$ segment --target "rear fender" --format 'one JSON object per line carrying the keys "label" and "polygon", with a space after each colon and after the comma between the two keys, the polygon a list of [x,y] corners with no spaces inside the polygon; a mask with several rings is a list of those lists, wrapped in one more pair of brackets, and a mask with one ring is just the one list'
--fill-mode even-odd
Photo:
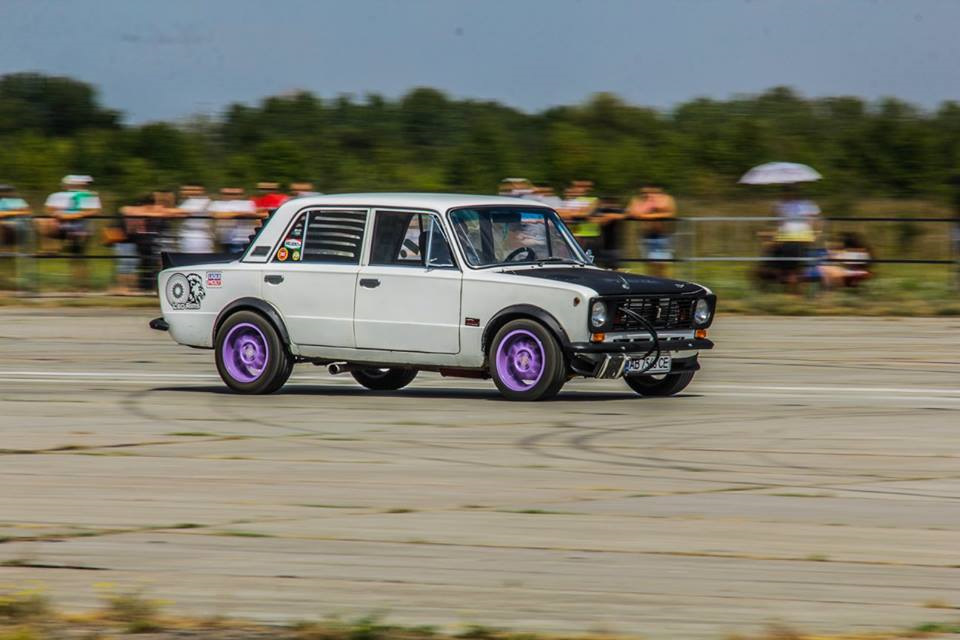
{"label": "rear fender", "polygon": [[257,312],[267,318],[277,331],[282,342],[289,347],[291,343],[287,329],[280,314],[274,306],[262,299],[253,297],[243,297],[229,303],[219,312],[213,327],[213,344],[216,345],[216,335],[222,325],[231,314],[240,310],[249,310]]}

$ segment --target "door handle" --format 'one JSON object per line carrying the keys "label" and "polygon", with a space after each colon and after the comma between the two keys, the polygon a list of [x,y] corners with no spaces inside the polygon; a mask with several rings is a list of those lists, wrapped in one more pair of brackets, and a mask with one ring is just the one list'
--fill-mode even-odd
{"label": "door handle", "polygon": [[381,283],[379,279],[371,278],[364,278],[359,280],[359,286],[366,288],[371,289],[379,287]]}
{"label": "door handle", "polygon": [[264,281],[269,284],[273,284],[276,285],[282,283],[284,279],[283,275],[277,274],[264,275]]}

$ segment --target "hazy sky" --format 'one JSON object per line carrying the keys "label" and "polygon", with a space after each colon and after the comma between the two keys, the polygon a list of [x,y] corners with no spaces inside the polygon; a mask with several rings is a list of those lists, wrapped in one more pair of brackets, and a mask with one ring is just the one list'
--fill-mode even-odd
{"label": "hazy sky", "polygon": [[612,91],[635,103],[665,108],[695,96],[726,97],[786,83],[809,95],[897,96],[930,108],[945,99],[960,99],[960,0],[367,0],[83,0],[0,0],[0,73],[29,70],[69,75],[98,85],[106,105],[122,110],[131,122],[217,112],[232,101],[256,101],[265,96],[301,88],[325,97],[376,92],[393,98],[416,86],[434,86],[458,97],[495,99],[526,110],[577,102],[598,91]]}

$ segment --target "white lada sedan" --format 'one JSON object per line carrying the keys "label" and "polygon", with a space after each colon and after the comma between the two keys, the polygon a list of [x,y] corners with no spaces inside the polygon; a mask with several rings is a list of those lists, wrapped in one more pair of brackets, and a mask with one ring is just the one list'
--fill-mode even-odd
{"label": "white lada sedan", "polygon": [[621,378],[640,395],[667,396],[685,389],[699,368],[698,351],[713,348],[705,333],[713,318],[717,298],[706,288],[690,283],[597,269],[553,210],[525,199],[445,194],[378,194],[308,196],[286,202],[267,220],[242,255],[166,254],[158,283],[163,317],[150,322],[153,328],[168,330],[178,344],[213,349],[219,374],[229,387],[239,393],[271,393],[283,387],[296,363],[327,365],[331,373],[349,373],[362,385],[373,390],[398,390],[411,382],[420,370],[474,378],[492,378],[502,395],[513,400],[539,400],[553,397],[572,377]]}

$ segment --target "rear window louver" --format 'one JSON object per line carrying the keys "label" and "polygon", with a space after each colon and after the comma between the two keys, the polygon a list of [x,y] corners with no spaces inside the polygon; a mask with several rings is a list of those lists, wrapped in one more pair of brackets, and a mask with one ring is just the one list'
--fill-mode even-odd
{"label": "rear window louver", "polygon": [[358,263],[362,246],[366,214],[362,212],[352,211],[325,211],[310,211],[306,227],[303,257],[305,261]]}

